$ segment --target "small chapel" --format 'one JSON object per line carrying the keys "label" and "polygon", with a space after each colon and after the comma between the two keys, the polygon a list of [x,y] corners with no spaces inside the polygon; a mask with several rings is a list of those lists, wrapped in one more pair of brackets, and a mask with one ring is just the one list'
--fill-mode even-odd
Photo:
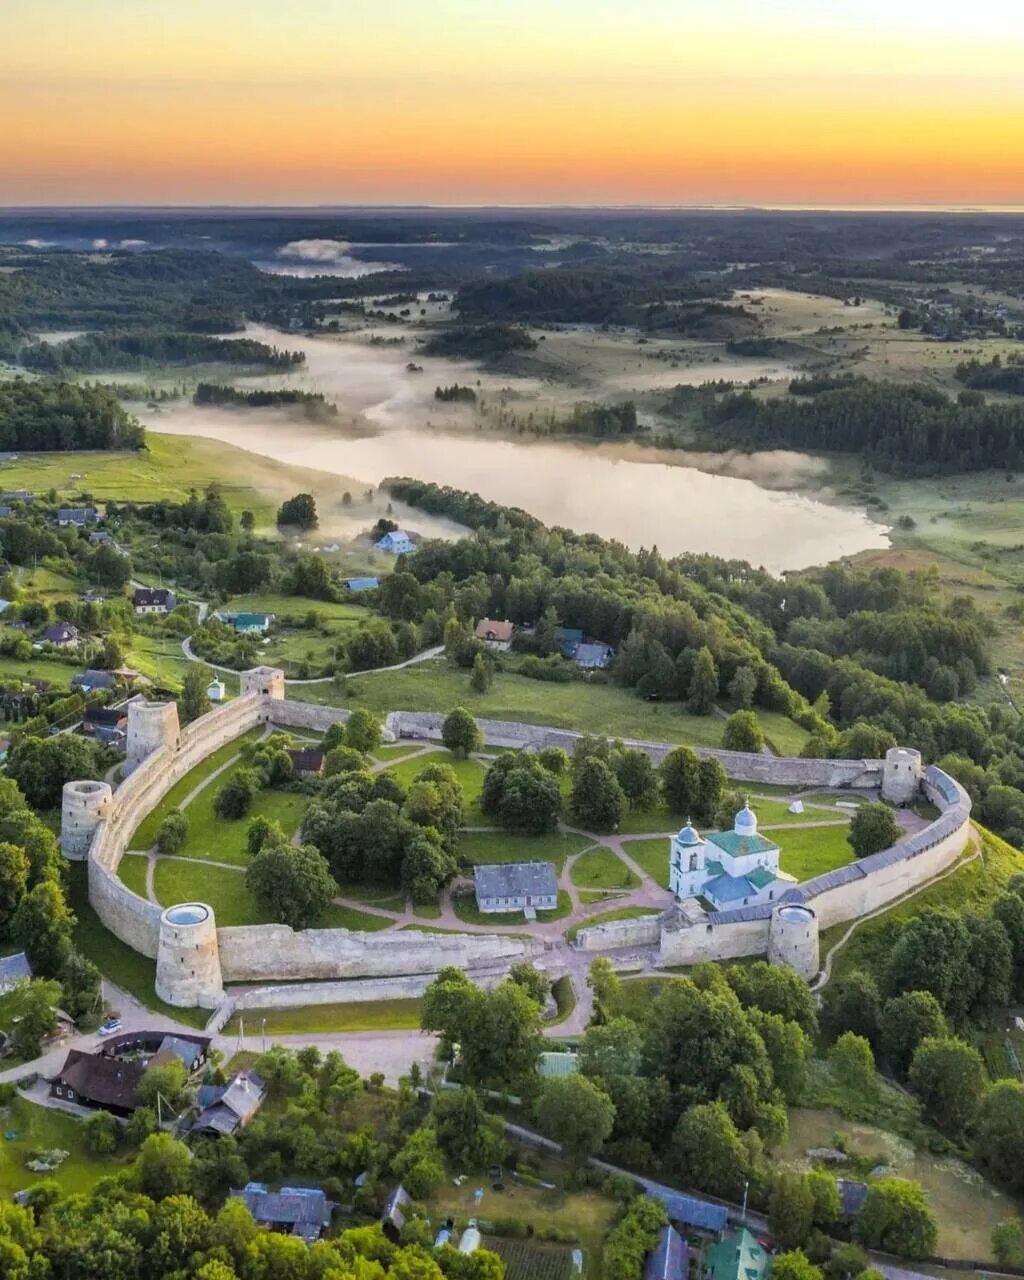
{"label": "small chapel", "polygon": [[779,870],[780,848],[758,832],[756,815],[747,803],[735,816],[733,830],[708,833],[703,839],[690,821],[670,840],[670,889],[679,898],[703,897],[716,911],[771,903],[796,882],[794,878]]}

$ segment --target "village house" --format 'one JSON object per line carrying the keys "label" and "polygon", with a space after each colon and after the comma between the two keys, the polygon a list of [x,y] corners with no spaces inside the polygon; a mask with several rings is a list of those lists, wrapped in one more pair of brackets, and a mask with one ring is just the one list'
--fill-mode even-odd
{"label": "village house", "polygon": [[50,1082],[50,1096],[71,1103],[106,1110],[122,1117],[130,1116],[137,1106],[136,1090],[147,1067],[141,1060],[114,1058],[71,1048],[63,1065]]}
{"label": "village house", "polygon": [[679,898],[704,897],[716,910],[759,905],[772,901],[796,881],[779,870],[780,848],[758,833],[756,816],[747,804],[736,814],[733,830],[724,832],[711,832],[703,839],[689,821],[669,842],[670,888]]}
{"label": "village house", "polygon": [[582,642],[576,646],[572,656],[575,665],[584,670],[603,670],[610,664],[613,652],[611,646],[603,642]]}
{"label": "village house", "polygon": [[475,638],[483,642],[489,649],[497,651],[509,651],[515,628],[514,623],[507,620],[494,620],[487,618],[482,618],[477,624],[474,632]]}
{"label": "village house", "polygon": [[70,508],[59,508],[57,516],[58,527],[74,527],[83,528],[97,520],[97,510],[92,507],[74,507]]}
{"label": "village house", "polygon": [[363,577],[355,577],[344,580],[344,584],[348,591],[356,593],[377,589],[379,586],[379,578],[372,576],[367,576]]}
{"label": "village house", "polygon": [[315,748],[301,748],[297,749],[288,749],[287,754],[297,775],[307,777],[317,777],[322,774],[324,762],[324,752]]}
{"label": "village house", "polygon": [[385,553],[395,555],[410,554],[415,551],[415,543],[411,534],[404,530],[397,529],[386,532],[374,545],[376,549]]}
{"label": "village house", "polygon": [[260,612],[243,612],[219,611],[214,614],[215,618],[229,625],[239,634],[262,634],[268,631],[274,616],[273,614]]}
{"label": "village house", "polygon": [[86,708],[83,717],[83,730],[85,734],[106,745],[119,745],[126,741],[128,719],[127,704],[116,707],[91,706]]}
{"label": "village house", "polygon": [[687,1280],[689,1272],[689,1249],[687,1243],[673,1226],[667,1225],[660,1231],[656,1247],[646,1256],[642,1280]]}
{"label": "village house", "polygon": [[89,533],[89,541],[91,545],[96,546],[107,545],[117,549],[117,546],[111,534],[104,530],[98,530]]}
{"label": "village house", "polygon": [[766,1280],[772,1269],[773,1258],[746,1227],[740,1227],[725,1235],[704,1252],[703,1280]]}
{"label": "village house", "polygon": [[279,1192],[271,1192],[265,1183],[249,1182],[243,1190],[230,1190],[229,1197],[243,1201],[257,1223],[270,1229],[285,1232],[302,1239],[308,1244],[315,1244],[329,1225],[335,1204],[327,1199],[321,1188],[300,1188],[282,1187]]}
{"label": "village house", "polygon": [[79,644],[79,633],[78,628],[68,622],[57,622],[46,627],[42,634],[42,642],[61,647],[68,647]]}
{"label": "village house", "polygon": [[537,910],[551,910],[557,906],[558,898],[557,876],[554,865],[549,862],[528,862],[485,865],[477,865],[474,869],[475,896],[478,909],[484,913],[523,911],[527,919],[533,919]]}
{"label": "village house", "polygon": [[398,1243],[401,1239],[403,1229],[405,1222],[405,1208],[410,1204],[412,1199],[402,1185],[397,1185],[389,1195],[382,1211],[380,1223],[383,1234],[394,1243]]}
{"label": "village house", "polygon": [[111,672],[88,669],[74,675],[70,682],[71,689],[87,694],[94,691],[113,689],[117,683],[117,676]]}
{"label": "village house", "polygon": [[265,1097],[266,1087],[264,1080],[253,1071],[242,1071],[237,1073],[227,1085],[204,1084],[198,1089],[196,1100],[200,1112],[192,1127],[192,1132],[205,1132],[215,1136],[232,1135],[247,1125],[261,1105]]}
{"label": "village house", "polygon": [[135,614],[139,616],[151,614],[166,614],[173,611],[176,606],[176,596],[173,590],[166,588],[148,588],[144,587],[135,589],[133,596],[133,607]]}

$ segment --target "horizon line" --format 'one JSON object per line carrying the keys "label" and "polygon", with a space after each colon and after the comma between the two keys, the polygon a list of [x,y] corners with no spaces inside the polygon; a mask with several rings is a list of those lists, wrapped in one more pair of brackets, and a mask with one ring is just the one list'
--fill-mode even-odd
{"label": "horizon line", "polygon": [[142,203],[38,204],[0,205],[0,216],[39,214],[146,212],[316,213],[389,212],[490,212],[499,211],[659,213],[731,212],[744,213],[800,212],[815,213],[868,213],[1001,214],[1024,213],[1024,203],[950,204],[895,203],[875,202],[861,204],[843,203],[721,203],[711,202],[668,204],[664,203],[450,203],[399,203],[375,202],[354,204],[192,203]]}

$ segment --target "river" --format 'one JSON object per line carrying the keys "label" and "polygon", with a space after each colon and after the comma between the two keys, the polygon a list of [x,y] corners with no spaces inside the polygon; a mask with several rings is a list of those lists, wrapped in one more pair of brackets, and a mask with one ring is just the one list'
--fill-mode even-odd
{"label": "river", "polygon": [[[299,386],[322,392],[340,406],[338,427],[267,419],[262,414],[183,406],[141,415],[153,431],[215,438],[280,461],[376,483],[387,476],[409,476],[477,492],[493,501],[521,507],[549,523],[618,540],[634,548],[657,545],[663,553],[702,552],[749,561],[776,573],[822,563],[863,550],[888,546],[886,530],[862,512],[828,504],[780,485],[780,465],[793,486],[811,480],[823,464],[805,455],[738,455],[724,463],[735,474],[712,474],[699,467],[665,462],[666,455],[638,446],[603,446],[502,437],[485,430],[457,429],[458,413],[451,415],[433,399],[433,387],[458,381],[500,385],[464,362],[416,357],[425,372],[407,373],[410,351],[367,344],[356,339],[308,338],[252,328],[252,336],[306,351],[307,365],[294,373],[250,380],[254,386]],[[514,390],[526,398],[537,386],[531,379],[517,379]],[[708,454],[705,465],[723,469],[721,457]],[[750,476],[768,478],[772,489],[757,483]]]}

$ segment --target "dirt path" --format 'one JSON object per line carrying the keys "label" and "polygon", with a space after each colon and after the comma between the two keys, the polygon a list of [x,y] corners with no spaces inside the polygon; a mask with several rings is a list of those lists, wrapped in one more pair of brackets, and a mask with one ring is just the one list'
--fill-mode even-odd
{"label": "dirt path", "polygon": [[[337,678],[346,679],[401,670],[413,665],[438,657],[443,653],[443,646],[435,646],[398,663],[380,668],[315,678],[300,679],[286,678],[285,685],[304,686],[322,684],[333,682]],[[190,645],[191,636],[181,641],[182,654],[191,662],[202,663],[214,671],[238,677],[240,673],[235,669],[216,664],[206,660],[195,654]]]}

